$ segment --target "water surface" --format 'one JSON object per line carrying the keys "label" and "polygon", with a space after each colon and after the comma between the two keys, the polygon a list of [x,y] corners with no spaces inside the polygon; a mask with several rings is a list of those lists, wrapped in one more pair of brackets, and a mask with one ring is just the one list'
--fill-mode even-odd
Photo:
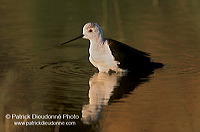
{"label": "water surface", "polygon": [[[88,0],[84,1],[61,0],[57,1],[21,0],[16,1],[10,0],[2,0],[0,3],[0,47],[0,99],[1,103],[0,108],[0,131],[5,132],[53,132],[76,131],[129,132],[167,132],[171,131],[178,132],[196,132],[200,131],[200,56],[200,2],[196,0],[188,0],[176,1],[170,0],[120,1],[116,0],[109,1],[105,0],[97,1]],[[105,37],[112,38],[130,45],[138,49],[151,53],[152,57],[155,61],[164,63],[165,67],[144,75],[101,74],[92,66],[88,60],[88,40],[79,40],[65,46],[58,45],[80,34],[82,26],[88,22],[97,22],[103,29]],[[17,119],[5,119],[5,114],[39,114],[43,115],[48,114],[53,115],[63,114],[78,115],[80,118],[76,120],[61,120],[64,121],[75,121],[77,125],[63,126],[44,126],[40,125],[24,126],[17,126],[12,123]],[[19,120],[26,122],[31,120]]]}

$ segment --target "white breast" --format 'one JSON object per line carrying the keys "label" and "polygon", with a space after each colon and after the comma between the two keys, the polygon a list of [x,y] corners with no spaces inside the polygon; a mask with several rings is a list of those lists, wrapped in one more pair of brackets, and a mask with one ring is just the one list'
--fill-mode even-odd
{"label": "white breast", "polygon": [[115,72],[121,71],[121,69],[119,69],[117,64],[119,64],[119,62],[115,60],[109,47],[107,43],[107,41],[106,41],[102,44],[98,44],[91,41],[90,40],[90,45],[89,52],[90,56],[89,59],[92,64],[96,67],[98,68],[99,72],[109,72],[109,70],[117,71]]}

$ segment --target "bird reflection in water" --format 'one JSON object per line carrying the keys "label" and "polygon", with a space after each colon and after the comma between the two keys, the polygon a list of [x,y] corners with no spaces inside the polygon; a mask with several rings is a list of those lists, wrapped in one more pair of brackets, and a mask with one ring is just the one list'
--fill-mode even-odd
{"label": "bird reflection in water", "polygon": [[130,73],[109,73],[111,74],[105,73],[96,73],[90,78],[89,83],[89,88],[90,86],[88,97],[89,95],[89,104],[84,105],[82,108],[82,120],[84,124],[92,124],[97,122],[100,118],[102,110],[102,106],[105,106],[112,103],[114,101],[123,97],[127,94],[128,94],[136,88],[141,84],[145,82],[149,81],[150,77],[149,76],[154,73],[151,71],[147,73],[134,74]]}

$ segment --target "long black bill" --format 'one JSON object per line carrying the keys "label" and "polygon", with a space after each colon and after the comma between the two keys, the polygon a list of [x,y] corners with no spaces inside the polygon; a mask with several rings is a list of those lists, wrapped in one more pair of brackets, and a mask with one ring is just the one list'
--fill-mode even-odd
{"label": "long black bill", "polygon": [[63,45],[73,41],[81,38],[85,35],[82,34],[81,35],[73,39],[63,43],[60,45]]}

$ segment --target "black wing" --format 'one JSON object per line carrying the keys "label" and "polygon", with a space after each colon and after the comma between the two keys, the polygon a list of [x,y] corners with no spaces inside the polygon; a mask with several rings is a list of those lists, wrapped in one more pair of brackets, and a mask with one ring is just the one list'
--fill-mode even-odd
{"label": "black wing", "polygon": [[154,62],[151,62],[150,54],[136,49],[127,45],[122,43],[115,40],[110,39],[106,39],[108,42],[108,44],[113,55],[114,56],[116,61],[120,62],[120,64],[118,66],[123,69],[128,69],[130,71],[139,71],[150,70],[154,69]]}

